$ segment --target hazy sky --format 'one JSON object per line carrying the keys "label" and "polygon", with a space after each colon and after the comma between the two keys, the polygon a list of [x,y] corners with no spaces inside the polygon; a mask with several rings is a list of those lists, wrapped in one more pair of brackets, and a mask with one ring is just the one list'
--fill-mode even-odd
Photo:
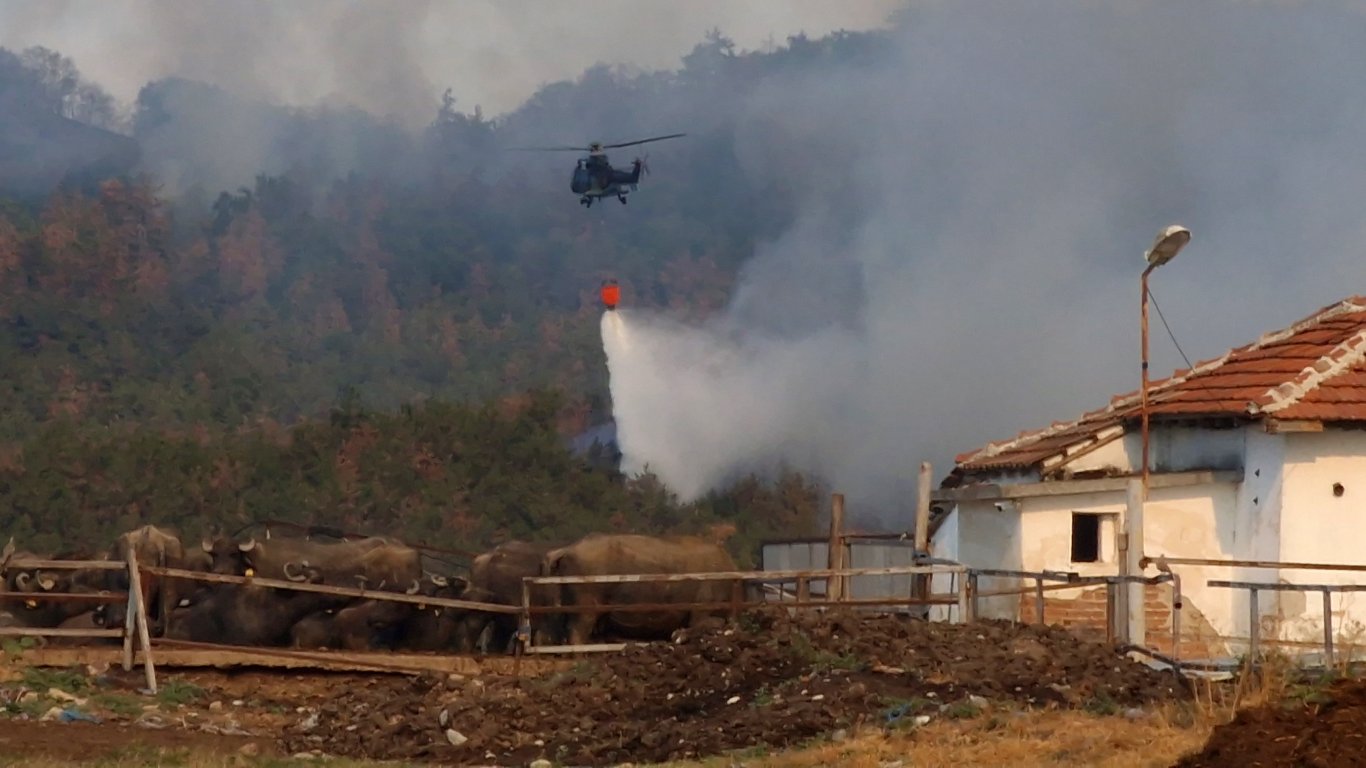
{"label": "hazy sky", "polygon": [[[1195,234],[1180,258],[1152,275],[1153,291],[1190,359],[1211,358],[1353,294],[1366,293],[1365,155],[1359,146],[1366,117],[1366,17],[1358,1],[1270,2],[1161,0],[1107,3],[1078,0],[966,0],[922,6],[896,36],[896,56],[863,68],[836,64],[786,79],[774,78],[750,93],[734,134],[736,159],[752,178],[803,196],[795,223],[746,262],[730,308],[711,323],[694,327],[623,304],[619,326],[605,326],[614,405],[628,468],[650,466],[686,496],[704,492],[739,472],[781,460],[817,470],[851,496],[851,509],[908,507],[919,461],[931,460],[942,478],[955,452],[1077,416],[1139,386],[1139,295],[1143,253],[1163,226],[1181,222]],[[1154,312],[1151,357],[1155,377],[1184,364]]]}
{"label": "hazy sky", "polygon": [[373,111],[429,120],[440,93],[450,86],[463,110],[480,104],[487,116],[513,109],[541,84],[574,77],[598,61],[650,68],[673,68],[710,28],[718,27],[744,49],[756,49],[802,31],[815,37],[839,29],[858,30],[878,27],[900,3],[895,0],[601,0],[463,0],[447,3],[418,0],[389,1],[295,0],[288,2],[237,0],[0,0],[0,46],[17,49],[40,44],[71,56],[86,75],[127,102],[147,80],[174,74],[297,105],[341,98]]}

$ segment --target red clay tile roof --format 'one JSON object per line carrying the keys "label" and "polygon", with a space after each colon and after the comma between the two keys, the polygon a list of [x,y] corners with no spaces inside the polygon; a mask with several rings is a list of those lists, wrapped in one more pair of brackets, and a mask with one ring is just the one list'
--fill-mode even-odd
{"label": "red clay tile roof", "polygon": [[[1356,296],[1326,307],[1286,329],[1263,335],[1259,340],[1188,369],[1178,370],[1171,377],[1149,382],[1149,412],[1154,417],[1234,417],[1252,420],[1269,417],[1284,420],[1308,420],[1329,422],[1366,421],[1366,297]],[[1115,436],[1113,428],[1139,416],[1140,396],[1137,390],[1113,398],[1107,407],[1084,414],[1082,418],[1016,436],[955,457],[960,470],[1027,469],[1070,448]]]}

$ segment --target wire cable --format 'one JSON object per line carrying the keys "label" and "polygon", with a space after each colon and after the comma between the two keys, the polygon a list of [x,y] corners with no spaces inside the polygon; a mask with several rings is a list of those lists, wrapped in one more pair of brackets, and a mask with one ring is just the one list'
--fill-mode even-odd
{"label": "wire cable", "polygon": [[1188,369],[1193,368],[1193,365],[1182,349],[1171,329],[1164,316],[1150,287],[1148,293],[1149,298],[1152,302],[1163,325],[1173,343],[1185,362]]}

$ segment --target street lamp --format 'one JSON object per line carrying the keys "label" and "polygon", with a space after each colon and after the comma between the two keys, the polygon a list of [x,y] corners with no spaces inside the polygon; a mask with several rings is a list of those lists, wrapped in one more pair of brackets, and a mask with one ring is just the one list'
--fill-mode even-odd
{"label": "street lamp", "polygon": [[1161,231],[1145,254],[1145,259],[1148,265],[1142,273],[1141,284],[1141,334],[1142,356],[1141,370],[1142,470],[1142,498],[1147,501],[1150,465],[1149,459],[1148,363],[1148,276],[1156,268],[1172,260],[1191,239],[1191,232],[1181,225],[1170,225]]}

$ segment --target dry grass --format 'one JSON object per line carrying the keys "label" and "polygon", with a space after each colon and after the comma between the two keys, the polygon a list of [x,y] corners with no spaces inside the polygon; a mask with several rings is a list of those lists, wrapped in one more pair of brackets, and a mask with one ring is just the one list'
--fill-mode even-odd
{"label": "dry grass", "polygon": [[1042,768],[1165,768],[1185,754],[1198,750],[1206,740],[1211,726],[1192,708],[1157,711],[1135,720],[1112,716],[1103,717],[1068,711],[986,714],[971,720],[948,720],[930,724],[917,730],[889,735],[878,733],[864,735],[839,743],[828,743],[799,750],[772,754],[744,753],[693,763],[676,764],[670,768],[814,768],[832,766],[852,768],[879,768],[897,762],[917,768],[966,768],[970,766],[1028,766]]}
{"label": "dry grass", "polygon": [[76,765],[92,768],[304,768],[324,765],[331,768],[390,768],[422,765],[393,762],[374,762],[331,759],[325,761],[266,757],[247,758],[240,755],[226,755],[210,751],[140,748],[133,747],[116,753],[76,763],[63,759],[17,757],[0,755],[0,768],[65,768]]}
{"label": "dry grass", "polygon": [[[916,768],[969,768],[973,766],[1027,766],[1041,768],[1154,768],[1169,766],[1184,754],[1201,748],[1210,728],[1189,708],[1152,712],[1136,720],[1068,711],[987,713],[972,719],[938,721],[918,729],[889,734],[874,732],[836,743],[826,743],[780,753],[739,753],[698,762],[674,764],[670,768],[882,768],[897,761]],[[146,766],[185,768],[298,768],[323,764],[333,768],[365,768],[406,764],[342,760],[312,761],[262,757],[251,758],[197,750],[160,750],[133,746],[78,764],[103,768],[142,768]],[[72,762],[34,757],[0,756],[0,768],[60,768]]]}

